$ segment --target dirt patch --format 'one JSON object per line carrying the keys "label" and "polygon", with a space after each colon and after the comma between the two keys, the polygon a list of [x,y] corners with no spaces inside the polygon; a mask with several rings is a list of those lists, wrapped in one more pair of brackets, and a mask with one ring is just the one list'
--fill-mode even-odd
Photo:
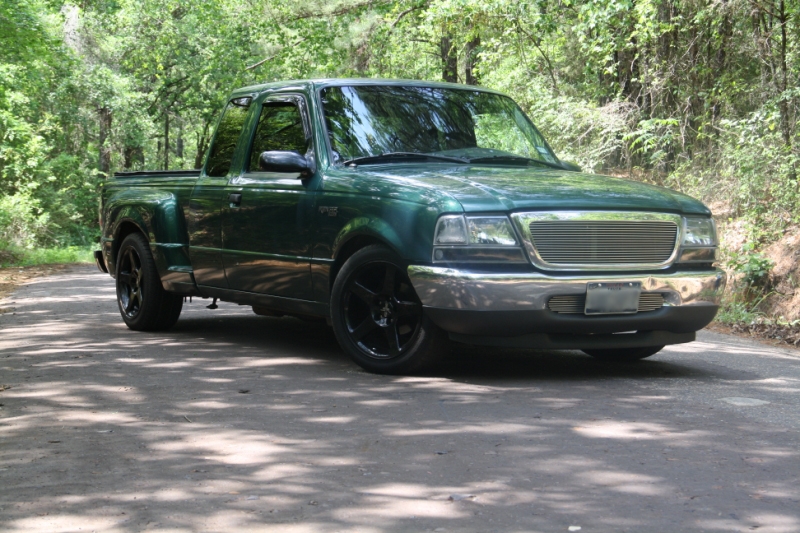
{"label": "dirt patch", "polygon": [[740,251],[747,240],[748,231],[745,222],[740,219],[733,220],[722,217],[714,216],[717,226],[718,234],[721,244],[721,250],[722,254],[721,261],[722,265],[728,260],[727,253],[730,251]]}
{"label": "dirt patch", "polygon": [[776,242],[765,249],[764,254],[775,263],[770,273],[770,284],[773,292],[765,301],[762,309],[768,316],[781,317],[788,321],[800,320],[800,290],[796,290],[800,284],[800,229],[793,229]]}
{"label": "dirt patch", "polygon": [[[759,252],[775,264],[770,272],[767,290],[769,294],[759,305],[757,310],[764,315],[764,322],[732,324],[712,323],[707,329],[717,332],[750,338],[775,346],[800,348],[800,324],[791,325],[793,321],[800,321],[800,243],[800,228],[792,228],[786,232],[782,238]],[[740,250],[747,241],[745,223],[741,220],[717,222],[723,252],[720,265],[724,267],[730,252]],[[734,271],[728,270],[728,285],[726,291],[727,295],[731,296],[741,275],[737,275]]]}
{"label": "dirt patch", "polygon": [[[0,302],[7,297],[19,286],[29,282],[36,278],[49,275],[63,270],[69,266],[68,264],[51,264],[47,265],[41,265],[21,267],[12,267],[0,268]],[[13,306],[0,306],[0,314],[8,312],[13,312]]]}
{"label": "dirt patch", "polygon": [[800,326],[795,326],[772,324],[735,324],[731,325],[714,322],[705,328],[710,331],[747,338],[776,347],[800,349]]}

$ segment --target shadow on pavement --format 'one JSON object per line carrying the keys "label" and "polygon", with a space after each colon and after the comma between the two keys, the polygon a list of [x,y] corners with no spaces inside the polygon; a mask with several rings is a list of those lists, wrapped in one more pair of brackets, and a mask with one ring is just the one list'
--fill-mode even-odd
{"label": "shadow on pavement", "polygon": [[[723,376],[725,369],[700,369],[695,366],[663,361],[657,355],[650,359],[628,364],[611,364],[598,361],[578,351],[548,351],[482,347],[452,343],[452,351],[443,357],[441,364],[424,374],[446,377],[471,378],[490,377],[495,380],[601,380],[611,378],[683,378],[706,379]],[[322,323],[309,322],[289,317],[273,318],[255,316],[227,315],[220,313],[219,317],[182,319],[170,333],[177,338],[195,339],[198,334],[210,342],[230,343],[242,348],[266,347],[303,353],[312,352],[315,357],[334,362],[350,362],[349,358],[339,348],[331,328]]]}
{"label": "shadow on pavement", "polygon": [[606,366],[576,352],[542,352],[457,346],[437,371],[418,376],[387,377],[364,373],[345,357],[325,324],[254,316],[249,309],[226,304],[213,313],[194,302],[173,331],[148,335],[127,330],[117,315],[111,283],[104,277],[78,270],[36,282],[15,294],[16,315],[0,317],[0,384],[12,386],[0,393],[0,528],[4,531],[277,531],[565,531],[577,525],[584,531],[800,531],[798,453],[778,431],[706,405],[687,403],[684,394],[715,381],[741,379],[741,372],[700,364],[684,351],[678,364],[671,351],[635,365]]}

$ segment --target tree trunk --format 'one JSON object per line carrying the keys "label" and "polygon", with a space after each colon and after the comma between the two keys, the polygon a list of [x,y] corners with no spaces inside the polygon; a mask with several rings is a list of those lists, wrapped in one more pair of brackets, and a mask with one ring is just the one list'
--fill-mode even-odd
{"label": "tree trunk", "polygon": [[466,44],[466,65],[465,80],[468,85],[478,85],[479,81],[478,76],[474,73],[474,68],[478,60],[478,48],[480,45],[480,37],[476,37]]}
{"label": "tree trunk", "polygon": [[183,160],[184,154],[184,150],[183,127],[182,121],[179,120],[178,125],[178,137],[176,143],[176,157]]}
{"label": "tree trunk", "polygon": [[450,35],[446,35],[441,38],[440,47],[442,66],[442,75],[443,81],[457,83],[458,81],[458,65],[456,51],[453,45]]}
{"label": "tree trunk", "polygon": [[[731,39],[733,35],[733,29],[730,15],[727,10],[727,0],[723,0],[722,5],[726,7],[718,31],[720,38],[719,48],[716,53],[716,61],[715,65],[716,73],[721,73],[726,71],[728,60],[727,50]],[[721,117],[721,109],[720,94],[715,91],[711,108],[711,118],[713,124],[717,124]],[[715,137],[719,137],[719,129],[714,130]]]}
{"label": "tree trunk", "polygon": [[[777,99],[780,122],[780,131],[783,143],[786,148],[787,152],[791,152],[793,147],[792,139],[794,126],[791,115],[793,106],[793,98],[787,94],[788,86],[788,44],[787,26],[791,13],[787,13],[785,0],[772,0],[766,7],[762,4],[753,3],[752,17],[755,43],[760,57],[761,72],[765,87],[770,87],[773,97]],[[797,179],[796,169],[792,168],[789,172],[789,179]]]}
{"label": "tree trunk", "polygon": [[110,172],[111,147],[108,138],[110,134],[112,119],[112,111],[106,107],[98,108],[99,124],[99,137],[98,141],[99,153],[99,169],[108,179]]}
{"label": "tree trunk", "polygon": [[779,109],[781,121],[781,129],[784,142],[787,148],[791,150],[792,146],[791,138],[792,136],[788,97],[786,93],[788,86],[787,47],[787,34],[786,27],[788,20],[784,0],[780,0],[779,5],[778,17],[781,26],[780,45],[780,68],[781,74],[779,82],[780,99],[779,102]]}
{"label": "tree trunk", "polygon": [[203,132],[197,134],[197,141],[195,158],[194,167],[196,169],[201,169],[204,163],[203,159],[208,146],[209,138],[208,140],[209,126],[207,122],[204,126]]}
{"label": "tree trunk", "polygon": [[164,170],[169,170],[169,114],[165,112],[164,133]]}
{"label": "tree trunk", "polygon": [[142,169],[144,165],[144,153],[141,146],[128,146],[124,148],[124,170],[133,170],[138,165],[138,169]]}

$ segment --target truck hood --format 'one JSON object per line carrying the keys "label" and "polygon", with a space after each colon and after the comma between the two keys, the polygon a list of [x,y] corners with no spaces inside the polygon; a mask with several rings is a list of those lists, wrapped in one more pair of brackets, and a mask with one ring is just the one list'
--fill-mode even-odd
{"label": "truck hood", "polygon": [[359,174],[430,188],[455,198],[467,212],[543,210],[636,210],[705,215],[711,215],[710,210],[700,202],[688,196],[668,189],[639,182],[599,175],[557,170],[522,167],[448,166],[442,165],[431,166],[396,164],[395,165],[363,166],[358,169]]}

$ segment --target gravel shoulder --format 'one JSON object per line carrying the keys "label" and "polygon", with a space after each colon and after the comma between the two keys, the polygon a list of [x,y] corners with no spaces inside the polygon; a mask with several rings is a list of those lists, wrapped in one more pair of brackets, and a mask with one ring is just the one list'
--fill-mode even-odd
{"label": "gravel shoulder", "polygon": [[723,531],[800,532],[800,352],[712,332],[702,332],[695,343],[671,347],[639,365],[605,366],[577,352],[498,350],[458,346],[436,372],[411,378],[364,374],[342,354],[328,326],[293,319],[257,317],[249,308],[224,303],[215,311],[204,308],[210,301],[193,299],[172,332],[140,334],[126,329],[115,308],[113,280],[90,266],[73,266],[30,280],[0,302],[0,307],[14,310],[0,315],[0,525],[1,531],[364,531],[569,531]]}
{"label": "gravel shoulder", "polygon": [[[67,269],[75,265],[55,264],[52,265],[42,265],[19,267],[12,267],[0,268],[0,302],[9,296],[19,287],[40,277],[47,276]],[[0,307],[0,314],[8,312],[8,308]]]}

